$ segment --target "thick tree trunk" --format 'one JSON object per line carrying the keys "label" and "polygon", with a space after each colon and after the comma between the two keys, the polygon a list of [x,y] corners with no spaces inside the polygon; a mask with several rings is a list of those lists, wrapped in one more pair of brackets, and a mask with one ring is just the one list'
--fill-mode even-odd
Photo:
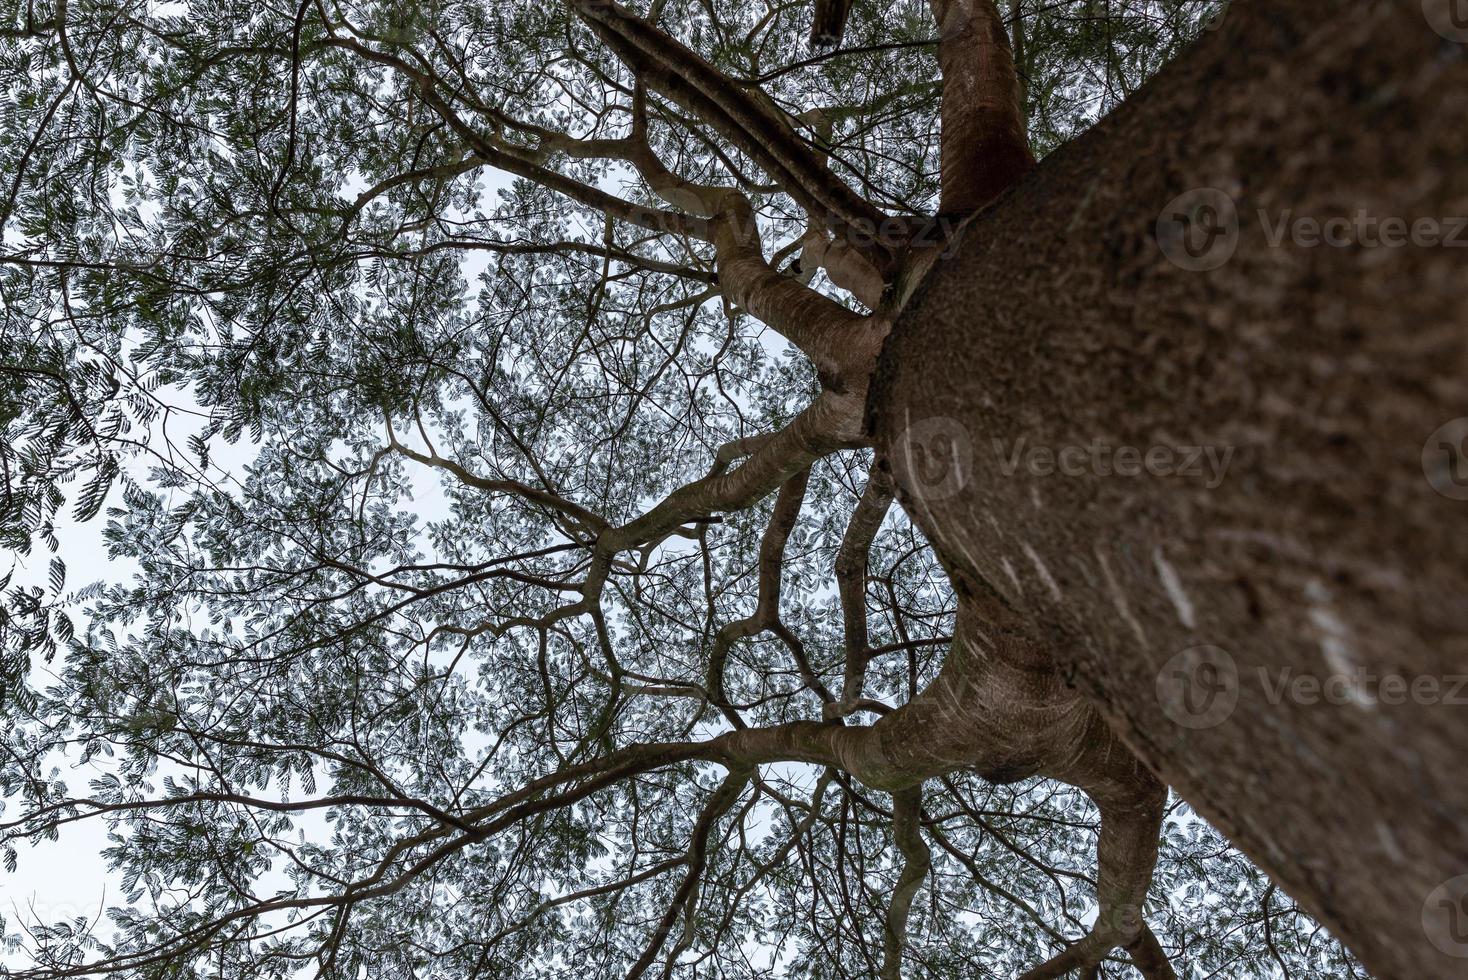
{"label": "thick tree trunk", "polygon": [[[994,590],[1037,625],[1060,663],[1136,752],[1350,946],[1380,980],[1462,977],[1468,962],[1468,860],[1468,689],[1454,679],[1468,673],[1468,532],[1468,428],[1436,430],[1468,412],[1468,232],[1452,219],[1468,216],[1468,44],[1456,42],[1450,2],[1348,0],[1282,0],[1235,6],[1221,25],[1125,108],[1049,160],[968,226],[951,260],[939,262],[905,310],[886,347],[870,401],[870,424],[894,474],[901,501],[932,539],[963,596]],[[1351,245],[1307,244],[1320,233],[1300,219],[1349,219],[1327,229]],[[1400,219],[1418,241],[1394,248],[1398,225]]]}
{"label": "thick tree trunk", "polygon": [[1022,92],[1004,22],[995,0],[929,0],[939,36],[938,54],[943,80],[941,107],[941,211],[946,214],[965,214],[987,204],[1035,164],[1025,132]]}

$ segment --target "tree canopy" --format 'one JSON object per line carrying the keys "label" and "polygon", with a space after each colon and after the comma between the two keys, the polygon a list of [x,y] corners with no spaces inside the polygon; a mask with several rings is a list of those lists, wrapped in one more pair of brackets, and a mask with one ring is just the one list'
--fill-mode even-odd
{"label": "tree canopy", "polygon": [[[967,711],[938,680],[976,630],[861,434],[865,378],[895,311],[975,207],[1119,104],[1208,24],[1216,5],[1167,0],[846,3],[762,2],[265,3],[29,0],[0,25],[0,297],[3,544],[47,579],[8,584],[0,616],[5,712],[0,848],[19,879],[79,822],[105,822],[121,892],[102,919],[64,921],[3,909],[17,978],[116,974],[139,977],[847,977],[1240,976],[1361,976],[1343,949],[1181,802],[1140,823],[1160,850],[1124,860],[1098,840],[1113,781],[983,765],[942,735]],[[137,573],[91,586],[50,555],[63,522],[101,516],[109,553]],[[1011,67],[1017,101],[966,89],[968,51]],[[1067,707],[1055,724],[1093,724]]]}

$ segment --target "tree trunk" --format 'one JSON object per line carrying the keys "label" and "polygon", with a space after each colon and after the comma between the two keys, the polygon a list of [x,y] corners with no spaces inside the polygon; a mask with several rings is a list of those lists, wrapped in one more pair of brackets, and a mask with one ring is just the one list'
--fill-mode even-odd
{"label": "tree trunk", "polygon": [[[1279,0],[1243,5],[1124,108],[1052,157],[974,221],[909,302],[885,348],[868,417],[905,506],[931,538],[962,597],[993,590],[1034,623],[1060,665],[1139,755],[1353,949],[1380,980],[1463,976],[1468,950],[1468,777],[1461,758],[1468,743],[1468,665],[1468,422],[1438,430],[1468,412],[1468,231],[1456,220],[1468,215],[1468,48],[1449,1],[1428,1]],[[1332,246],[1304,219],[1331,220]]]}

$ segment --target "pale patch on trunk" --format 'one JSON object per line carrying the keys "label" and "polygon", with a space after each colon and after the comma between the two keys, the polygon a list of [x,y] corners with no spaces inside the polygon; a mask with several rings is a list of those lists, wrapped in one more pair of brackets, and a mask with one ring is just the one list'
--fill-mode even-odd
{"label": "pale patch on trunk", "polygon": [[1194,606],[1185,591],[1177,571],[1167,560],[1160,546],[1153,551],[1154,563],[1167,594],[1178,614],[1180,620],[1188,629],[1196,628],[1196,616]]}
{"label": "pale patch on trunk", "polygon": [[1049,569],[1030,543],[1025,542],[1022,547],[1039,576],[1055,600],[1063,601],[1063,592]]}
{"label": "pale patch on trunk", "polygon": [[[1306,596],[1310,600],[1309,619],[1317,631],[1321,651],[1332,674],[1338,677],[1357,679],[1364,666],[1354,648],[1351,629],[1335,609],[1331,592],[1321,581],[1313,580],[1306,586]],[[1344,686],[1351,704],[1364,709],[1370,709],[1376,706],[1368,693],[1362,690],[1359,683],[1346,683]]]}
{"label": "pale patch on trunk", "polygon": [[1102,549],[1097,547],[1094,551],[1110,594],[1115,609],[1137,638],[1143,648],[1149,647],[1148,640],[1142,625],[1131,610],[1123,590],[1114,574]]}

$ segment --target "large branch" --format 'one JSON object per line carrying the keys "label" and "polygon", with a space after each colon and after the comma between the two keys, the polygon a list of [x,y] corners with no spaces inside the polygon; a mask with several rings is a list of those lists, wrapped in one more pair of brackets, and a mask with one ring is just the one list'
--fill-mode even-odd
{"label": "large branch", "polygon": [[744,723],[727,701],[724,679],[727,658],[735,643],[776,627],[779,623],[780,598],[786,543],[796,523],[805,498],[810,472],[808,468],[799,472],[781,487],[770,520],[760,544],[757,582],[758,594],[756,607],[752,614],[724,625],[717,633],[706,670],[705,687],[713,704],[724,712],[735,727],[744,727]]}
{"label": "large branch", "polygon": [[[563,607],[555,614],[558,619],[593,610],[599,601],[615,558],[621,552],[664,539],[686,523],[716,514],[750,507],[825,456],[840,450],[860,447],[860,407],[865,392],[841,393],[826,391],[780,431],[739,441],[720,450],[711,473],[702,479],[679,487],[650,509],[619,527],[603,528],[597,538],[592,561],[581,590],[582,601]],[[728,468],[733,459],[747,452],[744,462],[732,471]],[[798,651],[788,631],[781,637]]]}
{"label": "large branch", "polygon": [[454,106],[441,81],[422,68],[352,37],[330,35],[321,43],[350,51],[368,61],[391,68],[409,80],[420,97],[483,162],[517,176],[531,180],[582,204],[644,229],[707,240],[709,234],[705,222],[680,212],[642,206],[578,181],[541,164],[532,152],[513,147],[494,135],[483,132],[470,124]]}
{"label": "large branch", "polygon": [[763,256],[755,215],[746,198],[731,191],[723,203],[724,209],[715,223],[714,239],[721,287],[731,301],[784,336],[810,358],[827,385],[841,391],[866,386],[889,325],[884,317],[859,315],[794,278],[776,271]]}
{"label": "large branch", "polygon": [[[644,951],[628,972],[626,980],[635,980],[643,975],[656,959],[676,921],[682,915],[685,923],[684,933],[667,959],[670,967],[692,940],[694,919],[702,876],[707,864],[709,837],[717,820],[732,807],[754,774],[751,769],[736,769],[731,771],[703,807],[695,824],[685,860],[687,871]],[[665,977],[672,971],[665,970]]]}
{"label": "large branch", "polygon": [[689,520],[752,506],[816,460],[842,449],[856,448],[862,444],[859,427],[859,395],[825,392],[785,428],[763,440],[740,466],[727,472],[719,470],[704,479],[679,488],[646,513],[620,527],[603,532],[598,549],[610,555],[663,536]]}
{"label": "large branch", "polygon": [[972,212],[993,200],[1034,165],[1024,121],[1021,88],[1005,26],[995,0],[929,0],[940,34],[938,58],[942,76],[941,128],[941,210],[948,214]]}
{"label": "large branch", "polygon": [[902,870],[890,900],[884,930],[883,963],[879,974],[882,980],[902,980],[901,959],[907,943],[908,922],[913,899],[931,867],[931,855],[921,833],[921,788],[914,788],[895,795],[893,802],[893,835],[903,859]]}
{"label": "large branch", "polygon": [[788,119],[767,97],[738,85],[698,54],[616,3],[605,0],[568,0],[573,8],[638,79],[704,121],[758,163],[808,214],[840,231],[852,228],[869,232],[880,227],[885,215],[830,172],[823,157],[797,136]]}
{"label": "large branch", "polygon": [[869,475],[868,482],[848,523],[837,555],[835,570],[841,604],[846,651],[846,659],[840,704],[832,708],[842,715],[851,713],[863,697],[866,670],[872,655],[868,625],[867,600],[868,564],[871,546],[893,501],[893,492],[889,476],[874,465]]}
{"label": "large branch", "polygon": [[815,0],[809,42],[812,49],[839,46],[851,11],[852,0]]}
{"label": "large branch", "polygon": [[[455,106],[456,94],[427,69],[351,36],[330,36],[325,43],[349,51],[373,63],[389,67],[411,82],[420,97],[472,151],[473,159],[533,181],[617,219],[654,231],[714,242],[719,284],[726,297],[794,343],[832,385],[848,388],[866,383],[887,328],[886,320],[854,313],[807,285],[772,268],[763,254],[755,213],[748,199],[736,189],[691,183],[671,171],[653,152],[647,143],[645,98],[640,85],[634,94],[632,134],[621,139],[582,140],[515,120],[468,97],[471,109],[488,115],[496,125],[516,128],[534,137],[538,145],[532,149],[512,146],[494,134],[476,129]],[[579,158],[619,159],[631,163],[654,191],[683,211],[644,207],[575,180],[543,164],[544,158],[557,151]],[[864,284],[862,295],[871,303],[873,291]]]}
{"label": "large branch", "polygon": [[[1384,979],[1460,976],[1462,964],[1423,935],[1424,924],[1448,935],[1441,886],[1468,870],[1468,781],[1460,777],[1468,714],[1447,699],[1468,650],[1467,504],[1457,499],[1462,429],[1433,433],[1468,406],[1468,308],[1463,301],[1464,251],[1407,235],[1414,224],[1445,237],[1468,200],[1468,51],[1432,29],[1418,3],[1282,0],[1266,6],[1236,4],[1225,23],[1094,130],[1056,153],[968,228],[953,260],[938,264],[888,339],[870,405],[878,448],[892,461],[901,500],[935,545],[961,593],[999,588],[1133,749]],[[1355,241],[1314,248],[1304,220],[1345,230]]]}

